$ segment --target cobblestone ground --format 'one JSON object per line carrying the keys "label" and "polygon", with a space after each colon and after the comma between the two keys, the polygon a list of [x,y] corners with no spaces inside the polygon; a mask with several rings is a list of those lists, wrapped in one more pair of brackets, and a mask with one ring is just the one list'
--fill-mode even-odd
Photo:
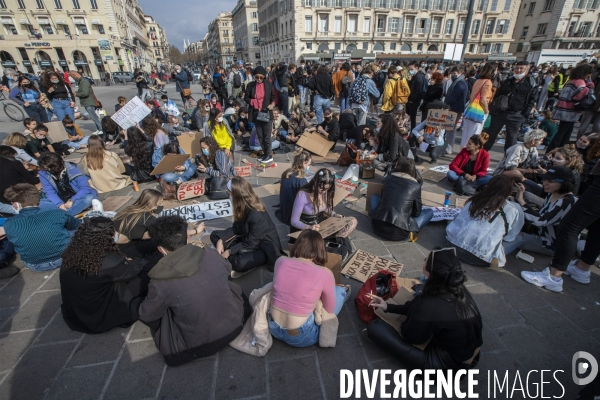
{"label": "cobblestone ground", "polygon": [[[17,260],[21,273],[8,280],[0,281],[0,399],[335,399],[340,398],[340,369],[401,369],[403,365],[360,336],[365,325],[357,316],[354,301],[347,302],[339,316],[337,347],[296,349],[277,341],[264,358],[256,358],[227,347],[214,356],[175,368],[167,367],[155,347],[148,328],[139,322],[126,329],[114,329],[101,335],[88,335],[70,331],[62,319],[58,271],[35,273],[28,270]],[[600,355],[600,270],[593,266],[591,285],[581,285],[566,277],[562,295],[531,287],[520,278],[520,271],[527,269],[541,270],[549,263],[549,258],[535,255],[535,263],[529,264],[510,255],[505,268],[480,268],[464,265],[469,277],[468,286],[483,316],[484,336],[477,390],[482,398],[494,398],[488,391],[488,374],[509,372],[508,387],[517,386],[512,398],[533,398],[543,380],[543,395],[561,398],[574,398],[579,389],[571,380],[571,358],[578,350]],[[423,229],[417,242],[399,244],[378,239],[372,232],[369,218],[345,208],[342,202],[335,211],[358,218],[358,228],[351,236],[353,247],[403,263],[402,277],[419,277],[423,259],[432,247],[445,245],[445,222],[432,223]],[[263,267],[236,280],[247,293],[272,280],[273,274]],[[100,100],[110,108],[118,95],[133,96],[134,88],[130,85],[96,89]],[[273,208],[279,201],[276,196],[263,199],[282,239],[286,243],[287,226],[278,223]],[[10,132],[23,129],[18,124],[5,122],[1,114],[0,139]],[[450,187],[445,180],[437,184],[425,182],[424,190],[441,193]],[[253,186],[275,183],[276,179],[250,177]],[[525,390],[527,373],[532,370],[538,370],[529,375],[529,393],[520,391],[521,383],[515,381],[518,372]],[[360,282],[342,277],[342,282],[352,285],[354,298],[361,286]],[[207,222],[207,226],[226,227],[231,221],[220,219]],[[132,195],[132,202],[139,194],[127,188],[109,195]],[[496,146],[492,155],[492,167],[500,159],[501,146]],[[563,370],[556,374],[561,386],[547,372],[541,377],[539,370]],[[275,162],[286,162],[291,154],[276,154]],[[496,398],[509,398],[506,387]],[[439,164],[448,164],[452,159],[443,156]],[[237,163],[248,154],[235,154]],[[143,184],[142,188],[155,188],[157,184]],[[92,129],[92,124],[84,121],[82,127]],[[379,174],[374,181],[379,182],[383,179]],[[373,398],[381,398],[377,390]]]}

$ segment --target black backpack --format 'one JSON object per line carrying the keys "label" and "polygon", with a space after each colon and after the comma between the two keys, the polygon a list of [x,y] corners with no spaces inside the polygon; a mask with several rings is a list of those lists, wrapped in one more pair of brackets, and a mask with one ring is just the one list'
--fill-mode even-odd
{"label": "black backpack", "polygon": [[341,78],[342,88],[342,95],[345,97],[349,96],[350,90],[352,83],[353,82],[351,73],[348,71],[346,75]]}
{"label": "black backpack", "polygon": [[242,80],[239,72],[235,72],[237,73],[234,73],[233,82],[233,87],[236,88],[240,88],[242,85]]}

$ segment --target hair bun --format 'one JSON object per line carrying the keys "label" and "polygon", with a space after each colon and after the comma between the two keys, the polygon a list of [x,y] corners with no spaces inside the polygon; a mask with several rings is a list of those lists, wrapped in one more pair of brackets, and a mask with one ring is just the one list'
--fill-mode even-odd
{"label": "hair bun", "polygon": [[484,132],[479,135],[482,143],[482,145],[486,143],[489,139],[489,134],[488,134]]}

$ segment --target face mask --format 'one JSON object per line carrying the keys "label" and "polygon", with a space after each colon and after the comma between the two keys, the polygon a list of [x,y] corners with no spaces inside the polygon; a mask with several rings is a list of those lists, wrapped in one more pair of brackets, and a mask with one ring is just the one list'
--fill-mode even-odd
{"label": "face mask", "polygon": [[412,75],[413,75],[417,72],[414,70],[409,70],[409,74]]}
{"label": "face mask", "polygon": [[458,76],[453,76],[451,77],[452,81],[456,81],[458,78]]}
{"label": "face mask", "polygon": [[333,117],[329,116],[326,116],[324,118],[327,120],[329,120]]}
{"label": "face mask", "polygon": [[219,123],[223,121],[223,117],[219,117],[218,119],[217,117],[217,122],[219,122]]}
{"label": "face mask", "polygon": [[536,73],[532,73],[531,76],[535,78],[539,75]]}
{"label": "face mask", "polygon": [[525,73],[521,73],[523,74],[516,74],[512,75],[514,76],[516,80],[520,80],[524,78],[525,77]]}
{"label": "face mask", "polygon": [[176,69],[176,73],[177,71],[178,73],[182,70],[180,69]]}
{"label": "face mask", "polygon": [[156,212],[158,213],[156,214],[160,214],[163,211],[164,207],[165,206],[157,206]]}
{"label": "face mask", "polygon": [[13,205],[13,208],[16,214],[18,214],[22,208],[20,204],[19,203],[15,203],[15,205]]}
{"label": "face mask", "polygon": [[59,82],[58,80],[51,80],[51,83],[56,84],[60,83]]}
{"label": "face mask", "polygon": [[542,73],[545,74],[547,73],[547,70],[542,70]]}
{"label": "face mask", "polygon": [[210,153],[209,150],[210,149],[204,148],[203,147],[202,152],[205,156],[209,156]]}
{"label": "face mask", "polygon": [[214,105],[216,103],[216,99],[213,99],[212,102]]}
{"label": "face mask", "polygon": [[579,149],[586,149],[587,146],[583,146],[577,145],[575,146]]}
{"label": "face mask", "polygon": [[310,166],[307,166],[305,170],[305,173],[308,173],[310,170]]}
{"label": "face mask", "polygon": [[45,136],[43,135],[35,134],[36,138],[41,140],[45,138]]}
{"label": "face mask", "polygon": [[208,111],[210,111],[210,107],[209,106],[205,106],[205,110]]}

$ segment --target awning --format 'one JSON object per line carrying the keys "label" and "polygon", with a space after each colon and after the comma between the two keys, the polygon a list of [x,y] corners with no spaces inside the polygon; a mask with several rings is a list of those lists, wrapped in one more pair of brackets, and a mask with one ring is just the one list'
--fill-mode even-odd
{"label": "awning", "polygon": [[102,21],[99,19],[92,19],[91,24],[94,25],[102,25]]}
{"label": "awning", "polygon": [[6,61],[2,61],[0,64],[4,67],[16,67],[16,63],[13,61],[8,60]]}
{"label": "awning", "polygon": [[67,66],[68,64],[66,60],[58,60],[59,65],[63,66]]}
{"label": "awning", "polygon": [[464,57],[465,60],[484,60],[489,56],[486,54],[465,54]]}
{"label": "awning", "polygon": [[103,61],[101,60],[94,60],[95,65],[103,65]]}
{"label": "awning", "polygon": [[59,25],[65,25],[67,24],[65,19],[56,19],[56,24]]}
{"label": "awning", "polygon": [[13,22],[12,18],[8,17],[3,17],[1,21],[2,24],[7,25],[12,25],[13,23]]}
{"label": "awning", "polygon": [[30,21],[27,19],[20,19],[19,23],[23,25],[32,25]]}
{"label": "awning", "polygon": [[508,62],[517,61],[517,57],[515,56],[499,56],[491,55],[487,57],[488,62],[489,61],[504,61]]}

